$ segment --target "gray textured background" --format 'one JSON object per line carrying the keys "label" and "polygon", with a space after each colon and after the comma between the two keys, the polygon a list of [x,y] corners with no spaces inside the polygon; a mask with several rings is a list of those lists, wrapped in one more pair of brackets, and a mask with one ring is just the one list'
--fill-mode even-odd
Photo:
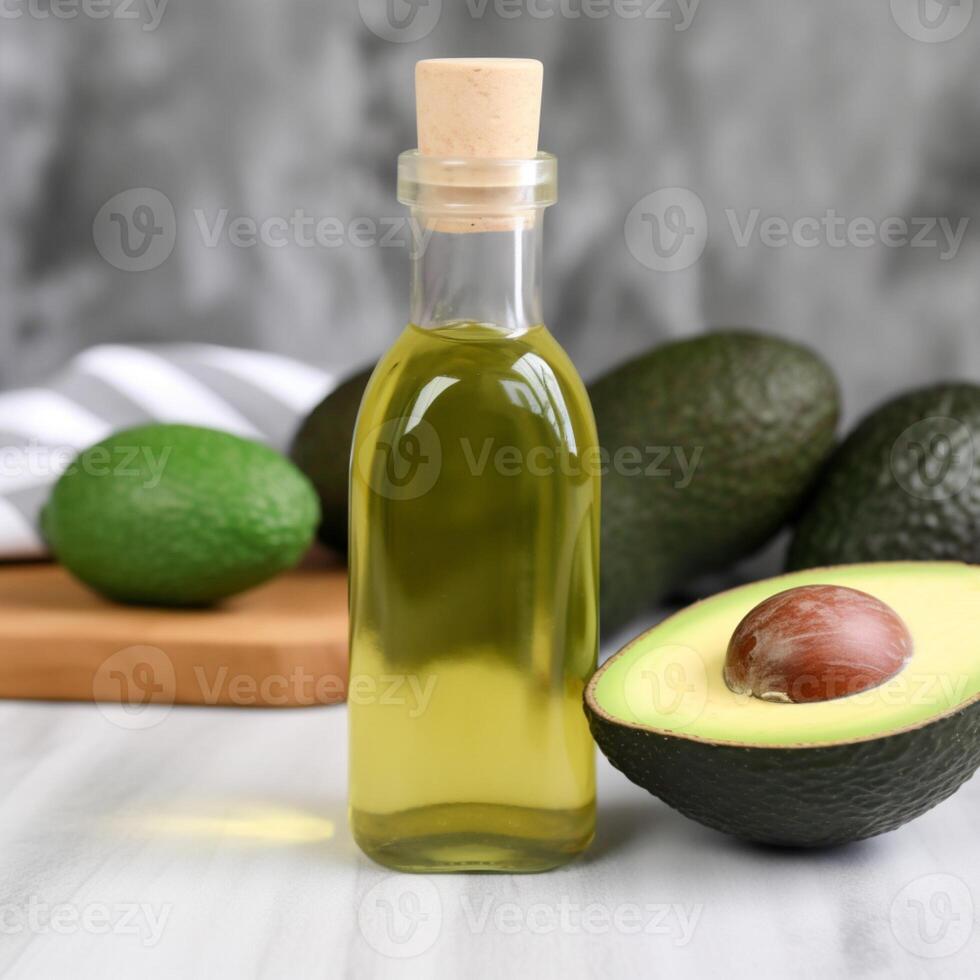
{"label": "gray textured background", "polygon": [[[410,32],[428,32],[419,40],[386,41],[385,0],[268,3],[255,0],[171,0],[155,28],[147,0],[137,0],[135,21],[114,6],[108,19],[4,16],[0,28],[0,385],[32,384],[87,344],[109,340],[199,339],[273,349],[331,368],[347,368],[375,356],[400,331],[406,310],[407,258],[402,247],[241,247],[205,244],[193,212],[265,219],[301,211],[318,219],[392,218],[402,213],[394,198],[394,157],[414,143],[413,62],[436,55],[507,55],[540,57],[547,70],[542,145],[560,156],[561,201],[548,217],[546,307],[549,323],[587,376],[664,337],[692,334],[712,325],[750,325],[809,342],[824,352],[842,375],[849,418],[901,387],[949,376],[980,378],[980,15],[973,16],[973,0],[924,0],[923,11],[942,26],[915,25],[918,0],[720,2],[704,0],[693,10],[675,0],[608,0],[606,17],[586,0],[539,0],[522,9],[474,0],[433,0],[415,10]],[[818,219],[832,208],[846,218],[938,218],[969,223],[956,255],[941,260],[938,247],[795,245],[738,244],[727,215]],[[149,271],[124,273],[105,260],[93,244],[93,217],[113,195],[139,186],[160,189],[174,204],[176,242],[167,260]],[[700,259],[682,270],[654,272],[633,256],[623,230],[627,214],[645,194],[676,185],[692,190],[705,205],[707,241]],[[392,0],[395,17],[413,14],[404,0]],[[957,35],[944,43],[929,42],[951,28]]]}

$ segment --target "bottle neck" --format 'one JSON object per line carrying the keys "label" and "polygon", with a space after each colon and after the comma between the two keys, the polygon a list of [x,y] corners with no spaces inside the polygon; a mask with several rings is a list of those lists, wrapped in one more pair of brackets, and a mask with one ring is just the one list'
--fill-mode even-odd
{"label": "bottle neck", "polygon": [[543,214],[540,210],[506,230],[483,230],[467,232],[432,230],[433,223],[421,209],[413,209],[414,247],[412,256],[411,321],[417,326],[431,328],[454,322],[470,322],[491,324],[509,333],[521,332],[542,322],[540,292]]}

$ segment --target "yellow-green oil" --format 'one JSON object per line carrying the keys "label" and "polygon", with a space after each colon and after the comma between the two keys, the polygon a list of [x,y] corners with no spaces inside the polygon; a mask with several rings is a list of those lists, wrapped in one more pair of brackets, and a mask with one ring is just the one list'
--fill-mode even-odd
{"label": "yellow-green oil", "polygon": [[452,323],[432,329],[410,325],[378,366],[365,393],[356,429],[351,468],[351,546],[350,819],[356,841],[367,854],[384,865],[406,871],[539,871],[562,864],[587,847],[595,825],[594,749],[582,708],[582,691],[596,665],[599,472],[595,424],[584,387],[566,355],[543,325],[512,334],[485,323]]}

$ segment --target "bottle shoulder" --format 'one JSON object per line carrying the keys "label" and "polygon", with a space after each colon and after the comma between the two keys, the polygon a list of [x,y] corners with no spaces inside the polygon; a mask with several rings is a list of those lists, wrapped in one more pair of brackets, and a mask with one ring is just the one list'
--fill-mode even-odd
{"label": "bottle shoulder", "polygon": [[362,406],[362,422],[376,424],[401,415],[431,421],[438,416],[457,424],[466,416],[476,425],[485,425],[495,420],[498,427],[506,427],[508,418],[537,417],[553,429],[557,421],[573,441],[590,444],[595,442],[595,424],[586,388],[567,353],[545,327],[539,325],[518,333],[505,333],[487,325],[467,324],[431,329],[409,325],[379,362],[368,386]]}
{"label": "bottle shoulder", "polygon": [[505,332],[485,324],[455,324],[440,328],[425,328],[409,324],[379,361],[370,383],[382,384],[393,375],[409,375],[422,381],[432,377],[454,378],[459,383],[472,383],[487,379],[511,378],[531,380],[538,375],[550,386],[556,385],[588,400],[585,386],[570,357],[546,326],[539,324],[518,332]]}

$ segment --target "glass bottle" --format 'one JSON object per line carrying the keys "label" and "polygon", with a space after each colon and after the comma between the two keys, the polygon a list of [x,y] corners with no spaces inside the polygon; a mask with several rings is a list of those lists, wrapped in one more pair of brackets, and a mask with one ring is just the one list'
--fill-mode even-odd
{"label": "glass bottle", "polygon": [[599,458],[595,424],[585,388],[566,354],[541,321],[540,291],[543,209],[556,198],[556,161],[546,153],[527,160],[445,160],[408,152],[399,159],[399,199],[410,206],[415,230],[410,323],[374,371],[360,408],[352,456],[350,496],[350,822],[357,843],[373,860],[402,871],[541,871],[563,863],[585,849],[594,834],[594,748],[580,700],[596,662],[598,623]]}

